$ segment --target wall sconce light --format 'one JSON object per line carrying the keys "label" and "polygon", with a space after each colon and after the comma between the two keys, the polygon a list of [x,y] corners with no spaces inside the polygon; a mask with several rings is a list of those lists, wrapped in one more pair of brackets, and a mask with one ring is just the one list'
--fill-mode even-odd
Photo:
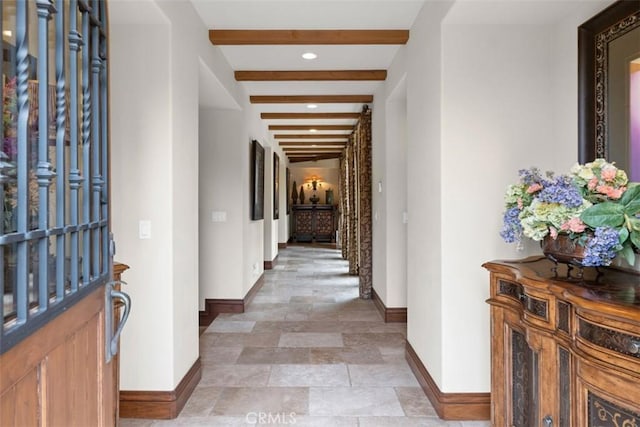
{"label": "wall sconce light", "polygon": [[322,187],[322,183],[321,178],[315,177],[317,176],[311,176],[313,177],[307,179],[307,188],[311,189],[315,191]]}

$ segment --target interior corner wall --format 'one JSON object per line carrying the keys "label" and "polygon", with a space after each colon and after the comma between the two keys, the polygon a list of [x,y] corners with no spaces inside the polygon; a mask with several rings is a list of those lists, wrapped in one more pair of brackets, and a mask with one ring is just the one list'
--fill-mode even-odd
{"label": "interior corner wall", "polygon": [[[238,172],[243,169],[245,161],[241,144],[229,142],[242,140],[243,112],[238,110],[208,109],[201,109],[199,124],[200,143],[199,162],[199,243],[200,253],[199,291],[201,310],[205,299],[243,299],[243,250],[241,239],[244,214],[243,209],[243,201],[247,191]],[[224,221],[219,218],[214,222],[214,214],[224,216]]]}
{"label": "interior corner wall", "polygon": [[[388,234],[386,243],[387,257],[388,262],[386,274],[387,284],[386,307],[407,307],[407,226],[405,219],[407,209],[408,189],[406,172],[407,168],[407,122],[406,97],[400,96],[400,99],[387,101],[386,109],[387,117],[386,133],[389,144],[385,145],[386,179],[382,186],[382,192],[386,194],[386,205]],[[400,84],[399,91],[405,91],[404,84]]]}
{"label": "interior corner wall", "polygon": [[243,255],[243,295],[247,294],[260,278],[264,271],[264,244],[265,234],[264,229],[266,219],[271,220],[272,216],[267,216],[267,211],[263,220],[251,220],[250,165],[250,149],[252,140],[258,140],[263,147],[271,147],[272,143],[265,123],[261,121],[255,106],[249,103],[249,96],[242,91],[243,126],[241,138],[233,143],[239,144],[243,161],[241,169],[236,172],[236,176],[240,175],[243,185],[243,231],[242,235]]}
{"label": "interior corner wall", "polygon": [[[574,89],[560,89],[560,86],[577,87],[576,58],[577,30],[586,9],[593,9],[593,5],[582,5],[573,9],[574,16],[570,19],[523,24],[515,22],[485,24],[445,22],[442,27],[441,57],[440,227],[444,234],[439,238],[442,257],[440,263],[441,333],[440,337],[441,371],[436,381],[443,392],[487,392],[490,388],[490,353],[489,308],[485,301],[488,296],[488,273],[480,266],[491,259],[520,258],[540,250],[532,244],[526,252],[517,252],[514,246],[504,243],[499,236],[504,205],[503,199],[506,186],[515,181],[519,169],[536,166],[543,170],[567,171],[577,159],[576,150],[577,143],[576,126],[577,97]],[[468,348],[474,348],[474,357],[468,358]],[[420,349],[429,358],[429,348]],[[416,335],[410,332],[409,340],[416,340]],[[481,227],[467,227],[474,224],[485,224]],[[456,5],[464,8],[467,4],[462,2]],[[412,208],[411,223],[415,221]],[[425,366],[431,371],[428,359]],[[414,91],[409,88],[408,98]]]}
{"label": "interior corner wall", "polygon": [[[372,138],[372,171],[371,175],[372,195],[371,205],[373,218],[372,227],[372,283],[373,289],[385,306],[389,307],[387,293],[390,285],[387,280],[387,272],[390,261],[388,257],[387,244],[388,235],[387,214],[387,187],[388,183],[386,179],[386,146],[394,144],[386,138],[386,97],[384,85],[374,93],[374,101],[372,107],[372,122],[371,126]],[[383,192],[378,191],[378,183],[383,186]],[[396,188],[392,191],[403,190]]]}
{"label": "interior corner wall", "polygon": [[407,226],[407,340],[438,385],[442,387],[444,359],[442,350],[443,340],[442,297],[442,221],[441,200],[442,196],[441,181],[441,117],[440,113],[441,99],[441,37],[440,30],[441,20],[451,6],[451,2],[426,2],[411,27],[411,36],[406,46],[407,124],[407,208],[409,220]]}
{"label": "interior corner wall", "polygon": [[386,307],[407,307],[407,228],[403,217],[407,210],[407,162],[406,71],[406,48],[402,47],[398,51],[389,68],[386,82],[374,95],[374,103],[372,109],[372,151],[373,157],[372,172],[373,243],[373,288]]}
{"label": "interior corner wall", "polygon": [[[173,196],[173,152],[171,126],[171,85],[170,56],[167,52],[171,36],[171,25],[154,6],[148,6],[148,16],[156,15],[155,22],[129,24],[119,22],[116,17],[127,13],[125,3],[110,4],[110,9],[124,7],[125,11],[112,16],[110,36],[111,110],[111,161],[112,227],[117,247],[115,259],[132,267],[122,277],[129,284],[122,288],[132,297],[132,311],[122,334],[120,364],[121,390],[173,390],[176,385],[174,381],[176,350],[173,345],[175,308],[173,298],[173,248],[175,236],[172,226]],[[138,223],[141,219],[151,223],[151,239],[138,239]]]}

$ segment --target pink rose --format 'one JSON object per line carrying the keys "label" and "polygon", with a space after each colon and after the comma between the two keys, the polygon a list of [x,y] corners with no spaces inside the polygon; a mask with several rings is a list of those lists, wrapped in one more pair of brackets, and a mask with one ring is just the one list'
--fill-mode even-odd
{"label": "pink rose", "polygon": [[534,183],[529,186],[527,190],[526,190],[528,194],[531,194],[536,192],[542,189],[543,188],[541,184],[537,183]]}
{"label": "pink rose", "polygon": [[607,196],[612,199],[619,199],[622,195],[626,189],[627,188],[622,187],[617,189],[611,188],[608,193]]}
{"label": "pink rose", "polygon": [[614,181],[616,177],[617,172],[617,168],[613,167],[606,167],[608,168],[603,168],[601,171],[601,175],[604,180],[607,181]]}
{"label": "pink rose", "polygon": [[558,231],[553,227],[549,227],[549,231],[551,236],[554,240],[556,239],[558,235]]}
{"label": "pink rose", "polygon": [[592,191],[595,189],[598,183],[598,179],[595,177],[593,177],[588,183],[588,189]]}
{"label": "pink rose", "polygon": [[522,210],[523,208],[523,202],[521,198],[518,198],[517,201],[517,205],[519,210]]}
{"label": "pink rose", "polygon": [[580,218],[575,217],[568,220],[568,221],[561,225],[560,229],[563,231],[568,231],[576,233],[580,233],[584,231],[586,229],[586,225],[584,224]]}

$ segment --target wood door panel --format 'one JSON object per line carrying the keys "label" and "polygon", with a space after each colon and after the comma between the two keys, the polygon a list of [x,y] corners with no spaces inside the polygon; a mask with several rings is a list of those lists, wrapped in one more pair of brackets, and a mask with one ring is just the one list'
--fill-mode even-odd
{"label": "wood door panel", "polygon": [[105,286],[100,286],[88,296],[3,355],[0,360],[2,366],[0,384],[1,425],[14,426],[115,426],[117,418],[114,396],[114,371],[116,362],[105,363],[104,336]]}
{"label": "wood door panel", "polygon": [[39,397],[37,380],[38,375],[36,367],[29,372],[18,382],[4,392],[0,398],[0,425],[5,426],[34,426],[39,424],[39,415],[38,405]]}

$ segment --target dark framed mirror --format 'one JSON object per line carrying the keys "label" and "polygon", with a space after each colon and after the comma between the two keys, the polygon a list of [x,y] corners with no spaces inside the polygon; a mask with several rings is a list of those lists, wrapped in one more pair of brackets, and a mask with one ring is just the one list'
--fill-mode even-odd
{"label": "dark framed mirror", "polygon": [[640,180],[640,0],[621,0],[614,3],[578,27],[578,85],[579,161],[583,163],[591,161],[596,158],[605,158],[631,173],[630,180]]}

